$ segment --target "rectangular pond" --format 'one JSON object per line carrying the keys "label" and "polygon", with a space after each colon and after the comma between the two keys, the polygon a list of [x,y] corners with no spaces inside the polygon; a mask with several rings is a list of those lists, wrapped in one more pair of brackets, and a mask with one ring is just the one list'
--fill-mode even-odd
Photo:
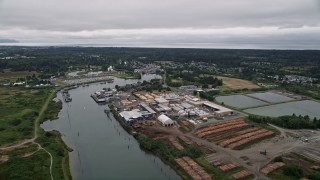
{"label": "rectangular pond", "polygon": [[253,97],[261,100],[264,101],[272,103],[274,103],[285,102],[290,101],[295,99],[286,96],[271,92],[266,92],[262,93],[259,93],[247,94],[247,96]]}
{"label": "rectangular pond", "polygon": [[258,106],[267,105],[268,103],[252,98],[244,95],[233,95],[229,96],[220,96],[216,97],[216,100],[221,103],[223,102],[226,105],[233,107],[242,109],[247,108],[254,107]]}
{"label": "rectangular pond", "polygon": [[258,115],[269,116],[274,117],[288,115],[296,114],[297,116],[300,115],[304,116],[307,115],[311,118],[317,117],[315,118],[319,119],[320,117],[320,103],[318,102],[313,101],[309,100],[305,100],[301,101],[298,101],[285,103],[267,106],[255,108],[253,108],[245,110],[245,112]]}

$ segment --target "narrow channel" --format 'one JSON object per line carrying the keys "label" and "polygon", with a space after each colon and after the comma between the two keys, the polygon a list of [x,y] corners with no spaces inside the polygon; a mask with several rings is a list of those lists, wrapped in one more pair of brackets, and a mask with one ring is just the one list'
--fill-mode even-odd
{"label": "narrow channel", "polygon": [[[126,80],[118,78],[114,78],[114,82],[107,84],[96,83],[85,87],[80,87],[69,91],[72,98],[72,102],[68,103],[63,102],[63,107],[59,114],[58,120],[44,122],[41,126],[45,131],[57,130],[62,134],[62,138],[68,146],[75,150],[69,154],[71,172],[73,179],[81,180],[90,179],[149,179],[158,180],[171,179],[181,179],[170,167],[162,162],[159,158],[140,149],[138,142],[122,128],[120,124],[114,119],[112,115],[108,116],[103,111],[105,106],[99,105],[89,96],[94,92],[100,90],[105,87],[113,88],[117,85],[121,86],[126,84],[130,84],[138,82],[138,80]],[[158,76],[155,75],[143,75],[141,81],[146,80],[148,81]],[[58,93],[57,98],[62,100],[61,93]]]}

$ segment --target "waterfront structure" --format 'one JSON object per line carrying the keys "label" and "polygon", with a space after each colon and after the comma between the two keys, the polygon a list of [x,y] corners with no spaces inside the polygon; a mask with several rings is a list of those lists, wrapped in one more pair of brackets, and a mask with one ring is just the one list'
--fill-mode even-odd
{"label": "waterfront structure", "polygon": [[180,86],[179,89],[185,91],[192,92],[196,90],[197,88],[197,86],[193,85],[187,85],[185,86]]}
{"label": "waterfront structure", "polygon": [[153,116],[153,114],[152,114],[147,111],[141,111],[138,109],[134,109],[130,111],[123,111],[119,113],[119,115],[122,119],[127,125],[131,125],[136,122],[142,120],[147,120],[152,118]]}
{"label": "waterfront structure", "polygon": [[71,99],[69,92],[67,90],[63,90],[62,93],[63,98],[66,103],[67,103],[72,101],[72,97]]}
{"label": "waterfront structure", "polygon": [[116,91],[117,90],[113,89],[109,91],[105,90],[104,88],[103,90],[97,91],[93,94],[91,94],[91,97],[98,103],[103,103],[109,100],[113,95],[114,93],[115,95]]}

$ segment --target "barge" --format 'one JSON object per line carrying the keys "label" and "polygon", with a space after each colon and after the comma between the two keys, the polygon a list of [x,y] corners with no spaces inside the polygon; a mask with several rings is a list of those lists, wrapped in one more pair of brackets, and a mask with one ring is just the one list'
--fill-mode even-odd
{"label": "barge", "polygon": [[89,95],[98,103],[104,103],[110,100],[116,92],[116,90],[115,89],[111,90],[111,89],[104,88],[103,90],[97,91],[93,94]]}
{"label": "barge", "polygon": [[69,93],[68,90],[63,90],[62,93],[63,98],[66,103],[67,103],[72,101],[72,98],[71,98]]}

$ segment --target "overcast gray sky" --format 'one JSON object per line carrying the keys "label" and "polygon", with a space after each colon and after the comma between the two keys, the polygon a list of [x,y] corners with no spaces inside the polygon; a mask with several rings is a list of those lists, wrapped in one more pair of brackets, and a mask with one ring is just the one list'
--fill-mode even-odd
{"label": "overcast gray sky", "polygon": [[91,44],[106,44],[112,46],[139,46],[162,47],[198,47],[231,48],[312,49],[320,49],[320,0],[315,0],[0,0],[0,38],[11,38],[27,43]]}

